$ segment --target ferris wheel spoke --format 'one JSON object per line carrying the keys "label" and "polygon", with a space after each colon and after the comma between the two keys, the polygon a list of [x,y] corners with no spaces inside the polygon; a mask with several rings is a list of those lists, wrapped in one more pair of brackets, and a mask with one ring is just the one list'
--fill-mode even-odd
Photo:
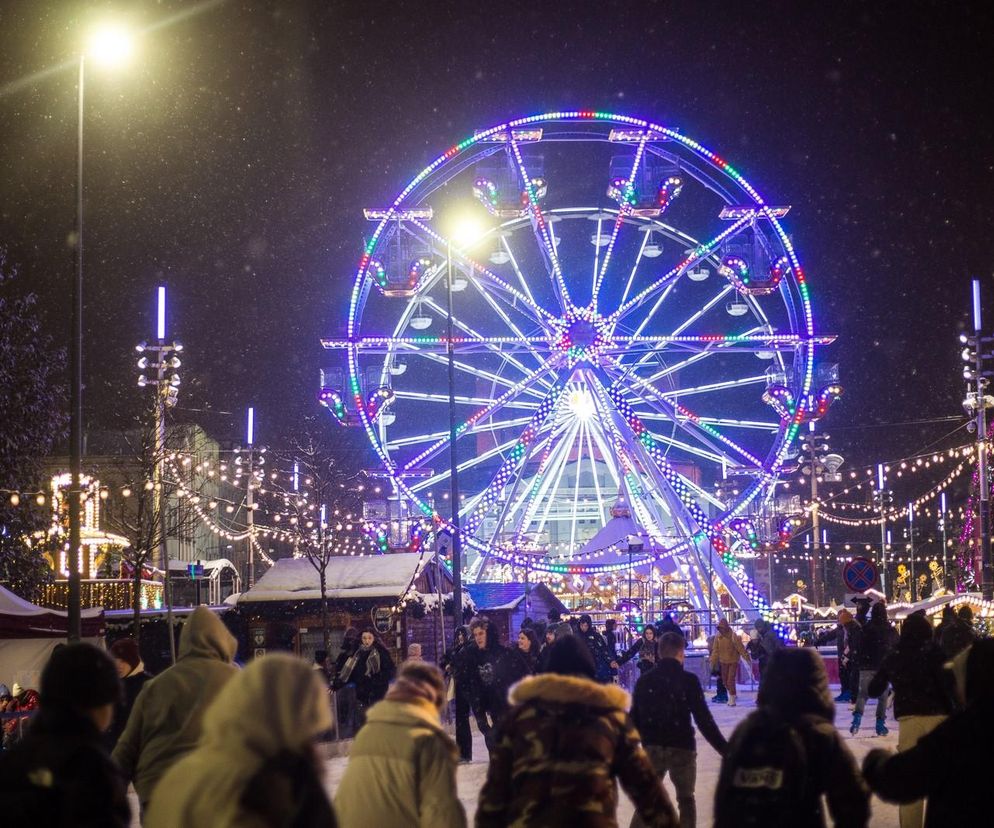
{"label": "ferris wheel spoke", "polygon": [[[541,459],[539,463],[539,472],[543,469],[544,462],[547,457],[556,434],[555,430],[551,430],[540,440],[536,441],[530,450],[524,462],[519,468],[511,489],[511,493],[504,503],[495,523],[495,528],[490,540],[490,545],[498,544],[498,536],[503,528],[513,524],[516,514],[529,500],[532,484],[525,485],[525,470],[528,464],[541,454]],[[520,544],[521,526],[515,532],[514,546]],[[479,502],[479,496],[473,500]]]}
{"label": "ferris wheel spoke", "polygon": [[[388,450],[396,450],[411,446],[415,446],[444,438],[447,440],[449,433],[448,429],[441,431],[413,436],[396,438],[388,440],[385,445]],[[531,417],[525,416],[497,422],[489,421],[476,424],[467,430],[469,434],[478,434],[487,431],[499,431],[506,428],[512,428],[525,425]]]}
{"label": "ferris wheel spoke", "polygon": [[644,232],[642,241],[633,266],[631,270],[627,281],[619,304],[624,305],[627,299],[639,266],[641,262],[650,237],[650,232]]}
{"label": "ferris wheel spoke", "polygon": [[554,475],[550,480],[551,485],[547,491],[547,495],[544,499],[545,505],[542,516],[537,525],[536,534],[541,534],[548,522],[553,505],[557,503],[556,494],[560,489],[565,471],[579,432],[580,422],[577,418],[563,443],[564,448]]}
{"label": "ferris wheel spoke", "polygon": [[[631,192],[634,185],[634,181],[644,154],[649,134],[647,131],[639,141],[631,171],[626,183],[620,207],[617,214],[609,241],[600,268],[596,271],[592,291],[592,308],[596,312],[600,288],[606,273],[621,226],[625,218],[631,211],[627,198]],[[600,221],[598,221],[598,236],[600,236]]]}
{"label": "ferris wheel spoke", "polygon": [[[646,378],[646,381],[653,384],[659,380],[677,373],[687,367],[729,348],[731,343],[724,342],[705,346],[703,350],[698,351],[686,359],[672,365],[667,366]],[[631,369],[636,369],[647,362],[644,354]],[[746,336],[754,334],[761,329],[755,328],[746,332]]]}
{"label": "ferris wheel spoke", "polygon": [[684,272],[712,254],[719,245],[748,225],[754,219],[755,211],[749,211],[741,218],[735,221],[724,230],[707,241],[700,243],[694,251],[673,268],[623,304],[608,317],[609,321],[615,325],[680,276]]}
{"label": "ferris wheel spoke", "polygon": [[502,233],[499,237],[500,243],[508,256],[513,269],[518,280],[524,292],[533,303],[535,303],[534,297],[507,239]]}
{"label": "ferris wheel spoke", "polygon": [[[457,469],[461,473],[479,465],[511,448],[517,441],[516,437],[505,441],[469,459],[458,464]],[[423,491],[440,482],[449,478],[451,474],[451,468],[447,467],[435,473],[430,478],[411,485],[410,489],[415,492]]]}
{"label": "ferris wheel spoke", "polygon": [[[766,421],[740,420],[727,418],[700,416],[701,422],[714,426],[764,431],[775,433],[779,431],[781,427],[780,422]],[[666,415],[651,411],[638,412],[644,420],[670,422],[671,418]]]}
{"label": "ferris wheel spoke", "polygon": [[[537,404],[520,405],[516,399],[519,394],[536,382],[547,372],[554,369],[559,357],[552,357],[521,380],[512,388],[474,413],[461,425],[456,428],[457,441],[463,434],[472,432],[476,426],[486,422],[505,408],[524,407],[530,409],[537,408]],[[404,470],[409,471],[435,456],[449,445],[450,436],[447,431],[444,436],[404,465]]]}
{"label": "ferris wheel spoke", "polygon": [[[516,387],[516,381],[467,363],[453,359],[453,368],[475,378],[489,381],[506,388],[512,388]],[[440,365],[448,365],[448,358],[440,354],[429,352],[423,352],[418,355],[422,358]],[[540,400],[543,395],[539,389],[529,388],[521,392]],[[548,386],[547,382],[543,380],[542,384]]]}
{"label": "ferris wheel spoke", "polygon": [[680,397],[711,393],[732,388],[758,384],[766,384],[768,377],[764,374],[757,375],[692,387],[683,388],[676,390],[659,392],[662,397],[673,400]]}
{"label": "ferris wheel spoke", "polygon": [[527,196],[535,230],[543,250],[548,258],[553,276],[553,284],[564,312],[569,312],[574,307],[560,265],[557,249],[552,238],[549,226],[538,201],[532,179],[525,166],[518,142],[512,139],[509,142],[522,181],[522,185]]}
{"label": "ferris wheel spoke", "polygon": [[537,511],[538,506],[547,491],[552,479],[547,474],[551,464],[553,471],[559,461],[563,446],[565,442],[562,438],[571,425],[567,424],[553,430],[547,443],[543,449],[543,453],[537,470],[523,496],[523,515],[518,521],[514,539],[514,545],[520,544],[522,536],[526,533]]}
{"label": "ferris wheel spoke", "polygon": [[501,492],[503,492],[512,475],[519,472],[523,467],[529,448],[535,441],[546,421],[558,404],[565,385],[560,385],[550,391],[515,442],[512,449],[481,494],[479,504],[465,524],[466,534],[473,535],[485,516],[496,502]]}
{"label": "ferris wheel spoke", "polygon": [[518,290],[496,274],[474,260],[465,253],[462,248],[439,234],[419,220],[412,220],[411,224],[426,234],[429,238],[447,250],[451,250],[453,257],[459,260],[493,286],[516,299],[520,304],[520,308],[533,318],[535,322],[545,329],[558,318],[548,311],[524,293]]}

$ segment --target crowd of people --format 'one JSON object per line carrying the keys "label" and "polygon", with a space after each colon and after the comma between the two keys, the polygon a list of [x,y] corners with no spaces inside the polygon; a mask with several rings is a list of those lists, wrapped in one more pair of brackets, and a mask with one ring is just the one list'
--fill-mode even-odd
{"label": "crowd of people", "polygon": [[[0,798],[5,826],[129,826],[132,820],[126,786],[134,784],[142,824],[154,828],[178,826],[466,826],[467,814],[456,787],[457,764],[472,760],[471,715],[485,740],[489,764],[474,816],[476,826],[616,826],[619,784],[635,806],[634,826],[696,826],[697,731],[722,758],[713,807],[715,827],[870,825],[870,793],[899,804],[902,828],[986,823],[986,745],[994,734],[994,640],[976,640],[969,612],[946,615],[936,629],[923,614],[910,615],[897,631],[881,603],[840,611],[837,626],[818,641],[837,645],[841,693],[833,700],[824,661],[813,647],[784,646],[775,628],[760,620],[749,643],[723,619],[709,642],[708,666],[717,672],[730,705],[736,705],[739,665],[757,662],[761,675],[755,708],[726,736],[714,720],[699,676],[686,668],[687,639],[672,617],[648,626],[626,647],[615,623],[599,630],[589,614],[565,621],[553,612],[545,622],[527,622],[509,645],[500,640],[498,625],[482,616],[459,628],[439,667],[424,661],[416,644],[399,666],[373,629],[347,632],[336,661],[317,653],[316,665],[286,654],[266,654],[240,670],[234,663],[237,643],[214,612],[198,607],[182,627],[176,664],[153,678],[146,673],[136,641],[115,641],[109,652],[86,644],[60,645],[44,668],[30,726],[23,738],[0,755]],[[333,801],[328,797],[316,743],[334,724],[332,700],[347,687],[353,691],[356,734]],[[857,733],[867,700],[876,699],[877,733],[884,733],[890,693],[899,727],[898,751],[872,750],[860,767],[835,722],[837,703],[853,705],[852,733]],[[639,670],[631,695],[617,683],[619,668],[634,660]],[[0,684],[0,704],[33,703],[23,687],[6,694]],[[441,713],[454,701],[455,740],[449,734]],[[676,794],[674,803],[661,783],[668,775]]]}

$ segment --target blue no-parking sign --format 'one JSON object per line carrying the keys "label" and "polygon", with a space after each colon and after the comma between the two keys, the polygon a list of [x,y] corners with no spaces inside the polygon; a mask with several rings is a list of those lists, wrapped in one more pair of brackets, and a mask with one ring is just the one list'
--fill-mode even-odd
{"label": "blue no-parking sign", "polygon": [[847,587],[853,591],[862,593],[874,586],[877,578],[877,569],[874,562],[864,557],[857,557],[847,563],[843,571],[843,578]]}

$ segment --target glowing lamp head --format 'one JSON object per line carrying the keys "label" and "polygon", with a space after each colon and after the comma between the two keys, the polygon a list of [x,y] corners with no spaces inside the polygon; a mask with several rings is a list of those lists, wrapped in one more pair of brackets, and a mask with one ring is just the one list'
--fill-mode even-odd
{"label": "glowing lamp head", "polygon": [[94,30],[89,39],[87,46],[87,55],[97,63],[107,66],[116,66],[125,63],[131,56],[133,49],[133,39],[130,32],[123,26],[116,24],[106,24]]}
{"label": "glowing lamp head", "polygon": [[452,241],[461,248],[468,248],[474,245],[485,234],[486,230],[478,220],[471,216],[461,216],[452,223],[451,234]]}

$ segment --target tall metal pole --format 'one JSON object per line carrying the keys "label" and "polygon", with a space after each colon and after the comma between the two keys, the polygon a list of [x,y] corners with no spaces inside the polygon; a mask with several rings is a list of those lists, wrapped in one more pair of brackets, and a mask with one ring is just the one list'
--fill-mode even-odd
{"label": "tall metal pole", "polygon": [[254,412],[251,406],[248,410],[247,429],[248,459],[246,494],[246,520],[248,551],[248,588],[251,589],[255,585],[254,522],[253,476]]}
{"label": "tall metal pole", "polygon": [[942,538],[942,563],[943,567],[942,588],[945,589],[947,581],[947,567],[948,563],[947,556],[947,539],[946,494],[944,490],[940,495],[941,524]]}
{"label": "tall metal pole", "polygon": [[165,401],[167,383],[165,373],[165,361],[166,347],[160,332],[157,353],[157,372],[155,418],[155,455],[156,461],[153,469],[154,487],[157,509],[160,566],[164,574],[164,597],[169,635],[170,654],[172,663],[176,662],[176,647],[175,643],[171,576],[168,553],[167,538],[166,503],[164,480],[165,448],[166,442]]}
{"label": "tall metal pole", "polygon": [[975,358],[976,364],[976,374],[977,412],[976,417],[977,433],[978,472],[980,495],[978,514],[978,523],[980,546],[978,556],[981,568],[981,586],[983,597],[988,600],[994,599],[994,574],[992,570],[990,528],[990,491],[988,477],[986,450],[986,436],[987,432],[985,394],[988,381],[983,375],[983,345],[981,341],[981,331],[982,325],[980,284],[979,280],[972,280],[972,291],[974,327],[976,338]]}
{"label": "tall metal pole", "polygon": [[454,626],[458,627],[462,620],[462,571],[461,538],[459,507],[457,432],[455,401],[455,379],[453,333],[453,303],[452,292],[453,274],[452,245],[448,242],[447,249],[446,295],[447,299],[447,351],[449,407],[450,457],[450,488],[452,540],[453,598]]}
{"label": "tall metal pole", "polygon": [[812,583],[812,595],[815,606],[823,606],[822,597],[822,586],[819,574],[820,540],[820,526],[818,498],[819,494],[818,483],[818,457],[816,435],[812,432],[809,436],[811,449],[810,465],[811,473],[811,484],[812,548],[809,572]]}
{"label": "tall metal pole", "polygon": [[886,506],[884,490],[884,472],[882,464],[878,464],[877,470],[878,474],[878,492],[880,507],[881,552],[881,569],[880,573],[881,587],[881,591],[884,595],[884,600],[886,600],[886,516],[885,510]]}
{"label": "tall metal pole", "polygon": [[80,54],[78,71],[78,98],[75,271],[71,294],[70,389],[70,448],[69,533],[67,619],[69,642],[79,641],[81,637],[81,590],[80,571],[81,527],[81,473],[83,449],[82,440],[82,325],[83,303],[82,296],[83,274],[83,144],[85,56]]}
{"label": "tall metal pole", "polygon": [[915,568],[914,522],[913,517],[913,504],[910,500],[907,505],[908,511],[909,537],[910,559],[911,589],[911,603],[916,602],[916,594],[917,584]]}

